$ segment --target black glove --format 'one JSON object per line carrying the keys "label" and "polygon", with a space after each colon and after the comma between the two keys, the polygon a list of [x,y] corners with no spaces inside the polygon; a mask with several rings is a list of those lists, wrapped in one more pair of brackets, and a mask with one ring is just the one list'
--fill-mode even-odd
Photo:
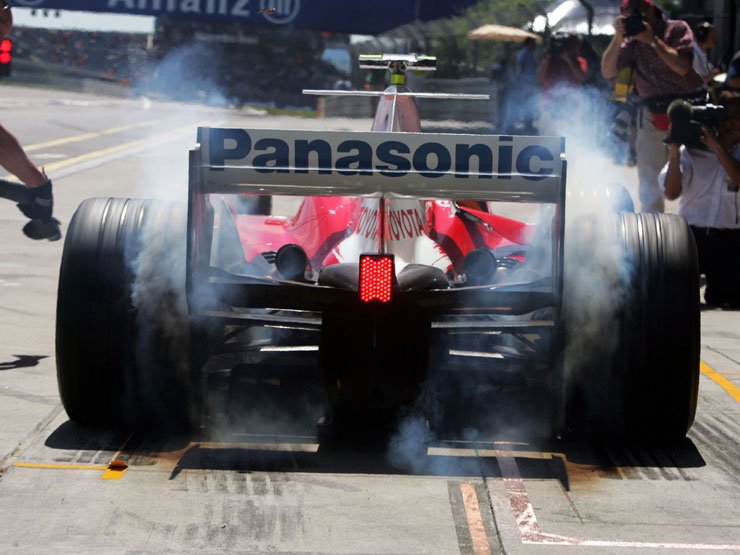
{"label": "black glove", "polygon": [[32,220],[40,220],[43,222],[51,221],[53,209],[53,204],[52,183],[48,179],[45,183],[37,187],[28,187],[28,199],[23,202],[19,202],[17,205],[20,211],[27,217]]}

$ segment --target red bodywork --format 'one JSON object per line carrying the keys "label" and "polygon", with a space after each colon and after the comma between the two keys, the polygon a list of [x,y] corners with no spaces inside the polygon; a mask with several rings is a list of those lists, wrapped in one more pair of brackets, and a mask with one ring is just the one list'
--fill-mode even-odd
{"label": "red bodywork", "polygon": [[[363,199],[347,197],[305,197],[296,213],[290,217],[259,216],[239,214],[235,202],[225,197],[236,225],[246,261],[251,262],[265,253],[271,253],[288,244],[300,245],[307,254],[312,270],[319,270],[339,261],[333,251],[345,239],[358,232],[360,225],[367,226],[367,221],[362,219]],[[430,200],[420,202],[420,210],[415,210],[412,218],[413,234],[425,235],[432,241],[423,247],[428,250],[435,249],[450,260],[446,270],[462,274],[465,255],[478,248],[499,249],[506,246],[506,256],[522,261],[536,225],[521,222],[490,213],[485,205],[464,201],[457,203]],[[421,127],[415,98],[396,94],[409,91],[406,87],[391,86],[380,98],[371,131],[421,133]],[[375,236],[374,252],[386,252],[390,234],[389,214],[395,200],[380,199],[379,217],[372,219]],[[362,229],[367,239],[367,229]]]}
{"label": "red bodywork", "polygon": [[[304,249],[314,270],[334,263],[331,251],[357,228],[360,220],[359,215],[361,199],[346,197],[305,197],[295,215],[288,217],[241,215],[232,207],[231,212],[235,220],[246,260],[251,261],[267,252],[274,252],[284,245],[297,244]],[[512,248],[510,256],[522,260],[536,226],[480,210],[454,204],[447,201],[425,201],[426,221],[422,229],[448,256],[456,273],[461,273],[465,256],[473,250],[480,248],[495,250],[504,247],[522,246],[519,250]]]}

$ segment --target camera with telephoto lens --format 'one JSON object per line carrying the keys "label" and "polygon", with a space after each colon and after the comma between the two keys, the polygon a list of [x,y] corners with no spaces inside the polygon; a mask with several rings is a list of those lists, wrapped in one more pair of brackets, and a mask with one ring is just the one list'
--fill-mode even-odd
{"label": "camera with telephoto lens", "polygon": [[645,22],[646,20],[641,10],[642,6],[642,0],[630,0],[628,9],[630,10],[630,15],[625,18],[624,23],[625,34],[628,38],[634,36],[646,29]]}
{"label": "camera with telephoto lens", "polygon": [[710,104],[695,106],[682,99],[677,99],[670,104],[667,110],[667,114],[671,124],[670,131],[665,143],[683,144],[691,148],[708,148],[701,140],[702,134],[702,126],[709,128],[715,132],[721,122],[727,118],[727,109],[723,106],[714,105]]}
{"label": "camera with telephoto lens", "polygon": [[558,35],[554,35],[550,37],[548,43],[547,52],[551,57],[555,57],[561,55],[566,49],[566,36]]}

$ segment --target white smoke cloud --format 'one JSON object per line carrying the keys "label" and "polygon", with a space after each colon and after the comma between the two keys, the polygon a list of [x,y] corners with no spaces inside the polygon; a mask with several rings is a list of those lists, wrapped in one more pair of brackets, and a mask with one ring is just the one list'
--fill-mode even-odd
{"label": "white smoke cloud", "polygon": [[[578,381],[578,373],[588,365],[598,363],[599,356],[611,356],[619,340],[618,314],[626,296],[633,270],[615,232],[616,211],[634,207],[630,191],[635,189],[635,170],[615,163],[611,157],[612,141],[608,126],[611,110],[605,98],[599,93],[582,94],[573,90],[561,90],[557,96],[571,100],[556,107],[545,105],[542,119],[537,123],[541,135],[566,137],[567,176],[565,245],[566,250],[565,301],[573,310],[566,311],[571,319],[567,324],[573,331],[565,348],[566,368],[572,380]],[[550,428],[538,425],[528,412],[520,423],[496,417],[496,411],[507,410],[498,403],[465,402],[459,403],[460,409],[490,411],[491,415],[475,414],[474,425],[460,433],[467,438],[482,436],[539,441],[537,434]],[[393,464],[420,472],[429,471],[429,462],[421,454],[424,446],[436,437],[417,417],[401,420],[397,434],[391,439],[388,457]],[[475,392],[477,384],[470,383],[460,386],[459,391]],[[481,339],[480,350],[485,351],[485,341]],[[548,418],[546,410],[541,410],[541,418]]]}

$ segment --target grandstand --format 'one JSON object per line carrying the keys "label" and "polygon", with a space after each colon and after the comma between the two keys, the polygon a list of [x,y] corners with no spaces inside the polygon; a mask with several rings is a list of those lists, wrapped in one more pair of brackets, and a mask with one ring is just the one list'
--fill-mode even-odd
{"label": "grandstand", "polygon": [[328,41],[349,41],[347,37],[309,31],[284,32],[269,28],[234,23],[170,21],[160,17],[154,36],[134,33],[100,32],[23,27],[15,27],[11,36],[14,41],[16,59],[45,67],[49,67],[128,86],[138,94],[153,94],[184,101],[202,101],[235,104],[249,103],[280,107],[314,108],[316,99],[301,94],[302,88],[330,88],[335,81],[345,77],[338,69],[320,57]]}
{"label": "grandstand", "polygon": [[10,37],[14,42],[14,55],[16,59],[41,64],[48,64],[72,70],[83,70],[103,79],[124,83],[130,83],[134,81],[146,71],[148,36],[143,34],[110,32],[95,32],[76,30],[61,30],[15,26]]}

